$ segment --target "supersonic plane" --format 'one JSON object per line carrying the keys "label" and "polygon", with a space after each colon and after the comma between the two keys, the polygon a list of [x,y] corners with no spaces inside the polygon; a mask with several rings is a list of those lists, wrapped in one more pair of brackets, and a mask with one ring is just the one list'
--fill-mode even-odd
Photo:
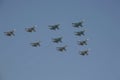
{"label": "supersonic plane", "polygon": [[15,36],[14,31],[15,33],[15,29],[13,29],[13,30],[5,32],[3,33],[7,36]]}
{"label": "supersonic plane", "polygon": [[59,38],[54,38],[52,39],[54,43],[62,43],[62,37],[57,37]]}
{"label": "supersonic plane", "polygon": [[82,30],[82,31],[75,32],[75,35],[78,36],[82,36],[83,35],[84,37],[85,33],[84,35],[85,31],[86,30]]}
{"label": "supersonic plane", "polygon": [[36,32],[35,27],[36,26],[33,26],[29,28],[25,28],[26,32]]}
{"label": "supersonic plane", "polygon": [[67,45],[61,47],[57,47],[57,50],[61,52],[66,51],[66,49]]}
{"label": "supersonic plane", "polygon": [[80,55],[84,56],[87,55],[88,55],[88,50],[83,50],[85,51],[80,51]]}
{"label": "supersonic plane", "polygon": [[50,30],[59,30],[59,28],[60,24],[56,24],[54,25],[50,25],[48,26]]}
{"label": "supersonic plane", "polygon": [[78,45],[85,46],[83,45],[87,45],[87,43],[88,39],[82,41],[78,41]]}
{"label": "supersonic plane", "polygon": [[32,45],[30,46],[37,47],[39,46],[40,48],[40,41],[35,42],[29,43]]}
{"label": "supersonic plane", "polygon": [[72,26],[77,28],[82,27],[83,27],[83,20],[79,22],[72,23]]}

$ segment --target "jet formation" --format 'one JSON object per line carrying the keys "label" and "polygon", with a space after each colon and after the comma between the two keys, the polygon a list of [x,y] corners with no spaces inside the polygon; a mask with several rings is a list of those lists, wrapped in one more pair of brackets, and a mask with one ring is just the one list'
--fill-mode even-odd
{"label": "jet formation", "polygon": [[[74,32],[74,35],[79,37],[84,36],[85,38],[85,35],[86,29],[81,29],[85,26],[83,26],[84,21],[83,20],[79,22],[72,23],[72,25],[74,28],[78,28],[79,29],[80,28],[79,32],[78,30]],[[81,39],[77,41],[78,45],[82,46],[83,47],[79,47],[82,48],[88,45],[88,39],[82,40]],[[88,55],[88,52],[90,51],[86,50],[81,50],[79,53],[79,54],[85,56],[83,55]]]}
{"label": "jet formation", "polygon": [[[68,45],[67,44],[63,44],[64,40],[63,42],[63,36],[58,36],[60,37],[56,36],[55,38],[52,38],[52,42],[55,43],[57,43],[58,47],[57,45],[56,50],[62,52],[66,52],[67,50]],[[78,37],[84,36],[83,39],[85,36],[85,32],[87,30],[82,28],[84,28],[83,21],[79,21],[81,22],[76,22],[72,23],[72,26],[75,28],[77,28],[77,31],[74,32],[75,37],[76,36],[80,36]],[[88,39],[84,39],[85,40],[79,39],[81,40],[77,40],[77,44],[81,46],[87,46],[88,44]],[[55,24],[53,25],[48,25],[49,30],[52,30],[56,31],[60,29],[60,24]],[[25,27],[25,31],[30,33],[35,32],[36,32],[36,27],[34,24],[33,26],[26,28]],[[29,44],[33,47],[40,47],[41,45],[41,41],[34,41],[36,42],[32,42]],[[8,36],[15,36],[15,29],[12,29],[14,30],[4,32],[5,35]],[[86,55],[88,55],[89,50],[84,50],[80,50],[79,54],[83,56]],[[60,46],[61,44],[65,46]],[[80,49],[84,48],[82,47],[80,47]],[[58,32],[54,33],[57,34],[57,33]]]}

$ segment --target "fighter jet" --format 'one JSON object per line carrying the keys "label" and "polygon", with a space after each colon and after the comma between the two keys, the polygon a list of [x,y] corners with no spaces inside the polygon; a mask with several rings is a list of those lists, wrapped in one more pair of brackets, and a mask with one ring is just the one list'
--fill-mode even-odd
{"label": "fighter jet", "polygon": [[79,54],[83,56],[88,55],[88,50],[83,50],[85,51],[80,51],[80,53]]}
{"label": "fighter jet", "polygon": [[36,32],[35,27],[36,26],[33,26],[29,28],[25,28],[26,32]]}
{"label": "fighter jet", "polygon": [[87,45],[87,43],[88,39],[82,41],[78,41],[78,45],[85,46],[83,45]]}
{"label": "fighter jet", "polygon": [[54,25],[50,25],[48,26],[50,30],[59,30],[59,28],[60,24],[56,24]]}
{"label": "fighter jet", "polygon": [[57,47],[57,50],[61,52],[66,51],[66,49],[67,45],[61,47]]}
{"label": "fighter jet", "polygon": [[77,28],[82,27],[83,27],[83,21],[78,22],[72,23],[72,26]]}
{"label": "fighter jet", "polygon": [[37,47],[39,46],[40,48],[40,41],[35,42],[29,43],[32,45],[30,46]]}
{"label": "fighter jet", "polygon": [[7,36],[15,36],[14,31],[15,33],[15,29],[13,29],[13,30],[5,32],[3,33]]}
{"label": "fighter jet", "polygon": [[83,35],[84,37],[85,33],[84,35],[85,31],[86,30],[82,30],[82,31],[75,32],[75,35],[78,36],[82,36]]}
{"label": "fighter jet", "polygon": [[62,43],[62,37],[57,37],[59,38],[54,38],[52,39],[54,43]]}

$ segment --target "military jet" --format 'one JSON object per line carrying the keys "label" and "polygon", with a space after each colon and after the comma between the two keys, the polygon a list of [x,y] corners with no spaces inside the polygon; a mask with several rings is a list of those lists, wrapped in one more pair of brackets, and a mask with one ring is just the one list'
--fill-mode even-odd
{"label": "military jet", "polygon": [[72,23],[72,26],[77,28],[82,27],[83,27],[83,21],[78,22]]}
{"label": "military jet", "polygon": [[25,28],[26,32],[36,32],[35,27],[36,26],[33,26],[29,28]]}
{"label": "military jet", "polygon": [[75,32],[75,35],[78,36],[82,36],[83,35],[84,37],[85,33],[84,35],[85,31],[86,30],[82,30],[82,31]]}
{"label": "military jet", "polygon": [[79,54],[83,56],[88,55],[88,50],[83,50],[85,51],[80,51],[80,53]]}
{"label": "military jet", "polygon": [[52,39],[54,43],[62,43],[62,37],[57,37],[59,38],[54,38]]}
{"label": "military jet", "polygon": [[7,36],[15,36],[14,31],[15,33],[15,29],[13,29],[13,30],[5,32],[3,33]]}
{"label": "military jet", "polygon": [[85,46],[83,45],[87,45],[87,43],[88,39],[82,41],[78,41],[78,45]]}
{"label": "military jet", "polygon": [[66,49],[67,45],[61,47],[57,47],[57,50],[61,52],[66,51]]}
{"label": "military jet", "polygon": [[40,48],[40,41],[36,41],[38,42],[29,43],[32,45],[30,46],[37,47],[39,46]]}
{"label": "military jet", "polygon": [[50,30],[59,30],[59,28],[60,24],[56,24],[54,25],[50,25],[48,26]]}

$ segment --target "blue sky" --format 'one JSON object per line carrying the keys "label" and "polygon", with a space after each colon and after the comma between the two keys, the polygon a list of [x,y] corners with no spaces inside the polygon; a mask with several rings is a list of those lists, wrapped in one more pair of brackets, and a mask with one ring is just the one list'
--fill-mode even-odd
{"label": "blue sky", "polygon": [[[86,80],[120,80],[120,52],[120,35],[119,29],[120,31],[120,9],[119,11],[120,4],[120,0],[48,0],[0,0],[0,76],[1,80],[41,80],[39,79],[46,80],[81,80],[79,79]],[[86,29],[85,36],[79,37],[74,36],[74,32],[79,30],[72,27],[71,22],[79,22],[80,20],[84,20],[84,29]],[[88,45],[84,47],[81,47],[76,44],[77,40],[85,39],[89,37]],[[58,36],[63,36],[63,43],[59,44],[55,44],[51,42],[51,38],[57,37]],[[38,31],[34,33],[29,33],[25,32],[25,28],[33,25],[37,25],[36,30]],[[56,31],[50,31],[47,26],[52,24],[60,24],[60,30]],[[12,29],[16,29],[15,33],[15,37],[8,37],[4,35],[4,32]],[[68,44],[67,51],[62,53],[57,51],[56,47]],[[91,49],[88,56],[81,56],[77,53],[81,50],[87,49],[87,48]],[[41,47],[35,48],[30,46],[30,43],[35,41],[40,39],[41,43]],[[80,30],[83,28],[78,29]]]}

